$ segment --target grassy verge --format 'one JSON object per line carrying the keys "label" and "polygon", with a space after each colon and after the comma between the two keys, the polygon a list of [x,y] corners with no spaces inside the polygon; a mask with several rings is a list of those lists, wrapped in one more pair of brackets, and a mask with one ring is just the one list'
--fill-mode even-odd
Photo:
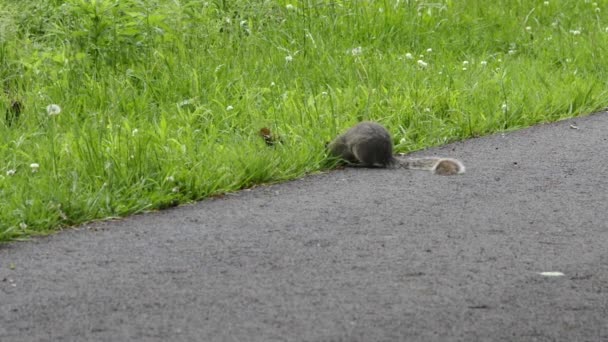
{"label": "grassy verge", "polygon": [[[592,112],[608,105],[608,2],[572,0],[527,1],[511,0],[357,1],[210,1],[70,0],[62,1],[6,0],[0,4],[0,137],[0,240],[17,239],[98,218],[117,216],[163,207],[261,183],[294,178],[323,168],[324,143],[347,127],[360,120],[378,120],[391,129],[398,151],[409,151],[461,139]],[[269,148],[258,134],[263,126],[282,138],[283,143]]]}

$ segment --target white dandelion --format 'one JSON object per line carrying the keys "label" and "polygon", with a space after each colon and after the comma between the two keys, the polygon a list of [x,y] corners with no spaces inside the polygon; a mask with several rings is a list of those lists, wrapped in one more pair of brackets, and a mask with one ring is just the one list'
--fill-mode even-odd
{"label": "white dandelion", "polygon": [[47,112],[49,116],[52,116],[60,114],[61,110],[61,108],[59,105],[55,104],[51,104],[46,107]]}
{"label": "white dandelion", "polygon": [[428,67],[428,63],[427,63],[422,60],[418,60],[417,63],[419,67],[424,68]]}

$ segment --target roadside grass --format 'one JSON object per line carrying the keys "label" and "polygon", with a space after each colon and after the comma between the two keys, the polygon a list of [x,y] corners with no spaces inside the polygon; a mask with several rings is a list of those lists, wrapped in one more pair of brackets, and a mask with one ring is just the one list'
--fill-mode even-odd
{"label": "roadside grass", "polygon": [[[8,0],[0,4],[0,115],[0,166],[0,240],[20,239],[95,219],[119,216],[171,206],[263,183],[291,179],[326,168],[324,144],[341,131],[360,120],[376,120],[390,128],[398,151],[406,152],[468,138],[598,111],[608,105],[608,1],[553,0],[547,1],[498,0],[492,3],[482,0],[386,1],[210,1],[70,0],[60,1]],[[268,147],[258,133],[265,126],[282,142]],[[49,116],[47,106],[57,104],[62,112]]]}

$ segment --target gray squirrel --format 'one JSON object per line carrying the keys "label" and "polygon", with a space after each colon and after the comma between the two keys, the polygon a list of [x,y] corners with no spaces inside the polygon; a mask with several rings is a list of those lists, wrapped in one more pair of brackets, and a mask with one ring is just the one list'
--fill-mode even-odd
{"label": "gray squirrel", "polygon": [[341,159],[349,165],[355,166],[372,167],[383,167],[424,170],[428,170],[437,175],[450,175],[463,174],[465,171],[465,166],[458,159],[438,157],[410,158],[395,157],[393,154],[393,145],[391,136],[387,129],[378,123],[365,121],[356,125],[337,137],[328,145],[328,149],[330,156]]}

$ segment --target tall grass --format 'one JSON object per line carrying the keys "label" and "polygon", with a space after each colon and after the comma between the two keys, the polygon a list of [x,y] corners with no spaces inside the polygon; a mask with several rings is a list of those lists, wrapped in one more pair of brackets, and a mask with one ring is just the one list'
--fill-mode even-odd
{"label": "tall grass", "polygon": [[[251,1],[71,0],[61,1],[7,0],[0,4],[0,114],[7,113],[0,127],[0,240],[17,239],[98,218],[112,217],[169,206],[256,184],[294,178],[324,168],[324,143],[358,120],[379,120],[392,131],[398,151],[409,151],[457,140],[592,112],[607,105],[608,59],[608,2],[571,0],[529,1],[514,0],[354,1]],[[257,132],[267,126],[283,143],[268,148]],[[49,115],[46,108],[53,103],[61,107],[59,115]]]}

